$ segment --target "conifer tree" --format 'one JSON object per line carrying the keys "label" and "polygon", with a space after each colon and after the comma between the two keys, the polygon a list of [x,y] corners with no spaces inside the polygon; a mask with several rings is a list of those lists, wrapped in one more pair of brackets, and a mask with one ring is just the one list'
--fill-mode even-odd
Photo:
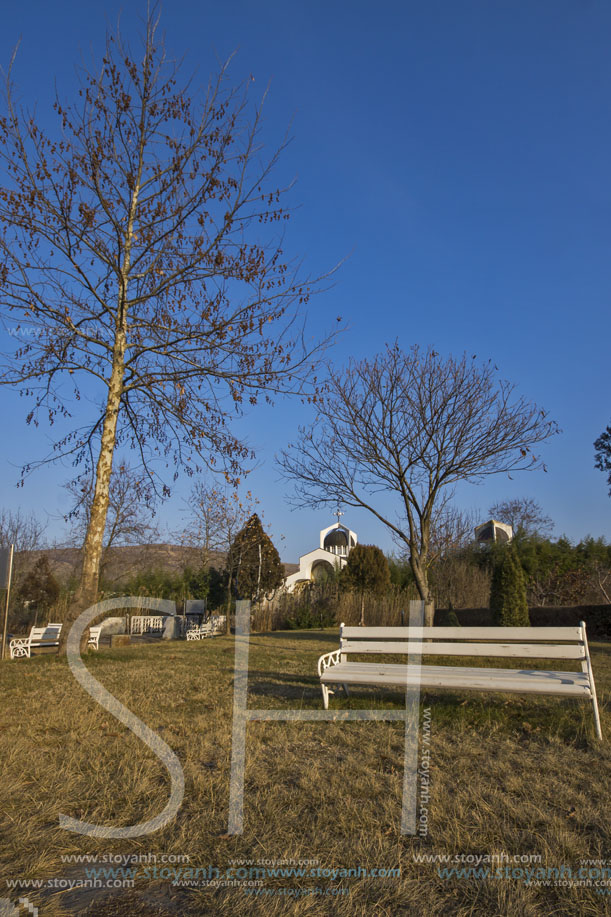
{"label": "conifer tree", "polygon": [[264,530],[258,515],[254,513],[248,520],[245,525],[238,533],[230,549],[227,560],[229,580],[235,597],[258,601],[264,596],[273,592],[282,585],[284,578],[284,569],[277,550]]}
{"label": "conifer tree", "polygon": [[524,574],[518,557],[513,545],[508,545],[502,552],[501,558],[497,563],[494,570],[491,584],[490,605],[494,626],[530,626]]}
{"label": "conifer tree", "polygon": [[43,554],[36,562],[22,583],[18,593],[20,601],[33,605],[35,614],[34,626],[47,614],[50,608],[58,599],[60,592],[60,587],[51,570],[47,556]]}

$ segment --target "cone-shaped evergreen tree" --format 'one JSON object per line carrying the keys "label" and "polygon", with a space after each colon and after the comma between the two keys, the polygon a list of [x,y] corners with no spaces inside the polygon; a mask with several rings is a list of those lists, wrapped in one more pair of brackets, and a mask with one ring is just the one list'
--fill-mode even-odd
{"label": "cone-shaped evergreen tree", "polygon": [[43,555],[36,562],[23,581],[18,593],[19,601],[31,603],[34,607],[34,626],[38,623],[39,617],[41,621],[51,607],[58,599],[60,592],[60,587],[51,570],[47,556]]}
{"label": "cone-shaped evergreen tree", "polygon": [[503,551],[500,559],[494,569],[491,586],[490,601],[493,623],[497,626],[529,626],[530,624],[526,594],[526,586],[523,570],[514,547],[510,544]]}
{"label": "cone-shaped evergreen tree", "polygon": [[227,563],[231,586],[236,597],[256,601],[271,593],[284,582],[284,569],[278,553],[271,540],[264,530],[257,514],[253,514],[238,533],[229,551]]}

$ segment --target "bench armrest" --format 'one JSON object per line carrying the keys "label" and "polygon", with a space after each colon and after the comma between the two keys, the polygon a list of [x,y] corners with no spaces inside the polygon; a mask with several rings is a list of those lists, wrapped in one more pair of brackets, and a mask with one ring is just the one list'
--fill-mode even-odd
{"label": "bench armrest", "polygon": [[325,654],[318,659],[318,673],[320,677],[326,669],[339,663],[339,657],[341,652],[341,648],[332,652]]}
{"label": "bench armrest", "polygon": [[13,659],[23,657],[30,658],[30,641],[29,636],[24,638],[12,638],[9,644],[10,658]]}
{"label": "bench armrest", "polygon": [[101,635],[101,627],[95,627],[90,629],[87,646],[91,646],[94,650],[99,650],[99,642]]}

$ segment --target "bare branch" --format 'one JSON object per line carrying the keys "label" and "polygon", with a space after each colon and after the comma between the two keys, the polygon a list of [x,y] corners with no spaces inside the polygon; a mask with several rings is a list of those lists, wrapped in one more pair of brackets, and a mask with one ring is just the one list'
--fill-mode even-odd
{"label": "bare branch", "polygon": [[57,131],[52,135],[42,131],[39,120],[18,106],[9,71],[6,80],[6,111],[0,122],[0,310],[15,347],[4,355],[0,384],[23,386],[23,395],[32,401],[29,422],[69,420],[71,403],[85,394],[102,407],[87,429],[59,434],[47,461],[67,455],[86,464],[78,476],[92,474],[92,502],[86,532],[82,588],[93,601],[103,544],[115,447],[122,444],[137,452],[145,475],[161,496],[169,494],[170,482],[158,480],[154,459],[161,459],[174,479],[180,470],[192,475],[206,467],[222,472],[235,487],[246,470],[252,453],[231,431],[232,419],[248,407],[283,393],[315,398],[317,370],[335,332],[313,341],[304,334],[303,309],[333,271],[317,277],[306,276],[284,249],[284,231],[291,212],[286,198],[291,185],[277,188],[271,179],[289,140],[268,151],[262,141],[262,104],[252,104],[248,85],[231,87],[226,62],[200,98],[190,95],[188,80],[181,85],[179,68],[165,53],[156,13],[149,10],[140,54],[132,56],[119,34],[108,36],[101,66],[83,73],[80,92],[72,104],[56,98]]}
{"label": "bare branch", "polygon": [[[438,552],[439,526],[448,493],[458,481],[477,482],[492,474],[542,467],[540,459],[531,450],[559,430],[537,406],[516,395],[514,386],[496,378],[491,362],[479,366],[469,357],[441,359],[433,349],[423,352],[415,346],[406,354],[395,344],[371,360],[352,361],[343,373],[330,369],[323,394],[317,399],[318,415],[310,428],[301,428],[297,444],[282,453],[279,462],[286,478],[294,482],[297,505],[317,506],[338,501],[368,509],[406,546],[421,598],[430,602],[427,569]],[[388,494],[395,498],[400,514],[394,519],[376,494]]]}

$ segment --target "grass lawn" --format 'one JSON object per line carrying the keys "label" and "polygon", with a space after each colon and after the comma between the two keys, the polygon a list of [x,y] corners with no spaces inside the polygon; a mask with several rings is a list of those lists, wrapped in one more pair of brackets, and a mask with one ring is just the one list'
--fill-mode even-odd
{"label": "grass lawn", "polygon": [[[427,835],[408,838],[400,834],[405,729],[399,722],[255,722],[248,725],[243,835],[227,836],[233,693],[234,638],[227,636],[196,642],[162,643],[88,654],[85,664],[100,682],[169,744],[183,764],[187,788],[179,813],[163,830],[131,840],[95,839],[59,829],[59,813],[112,826],[136,824],[160,813],[168,800],[170,780],[164,766],[135,736],[85,694],[61,657],[49,655],[1,663],[0,754],[2,759],[0,857],[0,900],[27,897],[44,917],[78,914],[125,917],[144,915],[388,915],[525,915],[597,915],[611,913],[610,744],[611,643],[590,643],[605,741],[596,742],[591,704],[570,699],[430,691],[421,694],[422,723],[430,717],[430,792]],[[250,645],[249,707],[323,708],[316,668],[317,656],[338,646],[337,631],[254,633]],[[348,700],[339,693],[331,698],[331,708],[402,707],[402,692],[354,687]],[[592,865],[593,877],[571,887],[568,881],[586,861],[605,861],[608,883],[596,887],[603,865]],[[223,881],[228,870],[241,868],[232,885],[202,885],[206,878]],[[269,875],[274,869],[312,869],[315,875]],[[259,871],[260,886],[245,886],[251,866]],[[443,869],[474,869],[481,872],[444,876]],[[545,867],[561,871],[542,879]],[[546,884],[527,884],[527,869],[533,879]],[[459,861],[434,862],[444,855]]]}

